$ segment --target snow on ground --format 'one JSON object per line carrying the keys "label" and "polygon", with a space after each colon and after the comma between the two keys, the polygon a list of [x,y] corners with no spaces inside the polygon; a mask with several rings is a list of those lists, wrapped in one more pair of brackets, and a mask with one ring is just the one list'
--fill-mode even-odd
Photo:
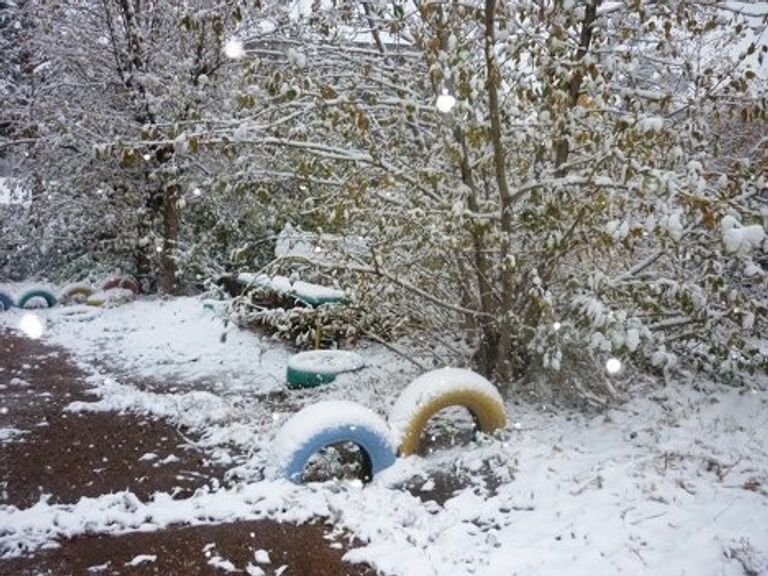
{"label": "snow on ground", "polygon": [[[98,402],[70,404],[69,410],[120,410],[159,415],[201,433],[201,446],[221,462],[231,461],[231,486],[201,490],[183,502],[161,493],[145,504],[127,492],[56,506],[43,501],[26,510],[0,505],[0,555],[47,545],[57,537],[92,532],[152,531],[179,522],[194,524],[261,518],[298,522],[321,516],[356,535],[365,545],[347,553],[347,560],[370,563],[385,575],[437,575],[582,574],[727,575],[768,574],[768,392],[739,391],[701,382],[662,386],[602,415],[590,416],[508,401],[509,429],[498,438],[480,437],[468,446],[453,447],[422,457],[402,458],[366,486],[351,480],[297,486],[268,473],[270,442],[289,413],[317,400],[355,400],[384,415],[414,374],[380,348],[360,348],[367,367],[321,388],[288,392],[290,408],[273,409],[264,393],[284,388],[284,370],[290,351],[271,340],[225,326],[193,297],[168,300],[142,299],[118,308],[89,310],[80,320],[70,307],[38,312],[47,321],[46,339],[70,349],[92,373]],[[419,476],[427,495],[439,471],[469,475],[473,480],[442,505],[415,497],[399,487]],[[133,384],[133,377],[179,380],[177,389],[146,391]],[[0,324],[15,326],[22,312],[0,313]],[[220,382],[202,390],[194,382]]]}
{"label": "snow on ground", "polygon": [[[282,387],[282,371],[289,353],[284,349],[251,333],[228,327],[196,298],[180,298],[169,301],[142,299],[127,305],[101,309],[87,306],[72,306],[34,311],[48,323],[47,340],[72,350],[85,363],[106,360],[116,369],[141,377],[167,379],[177,379],[181,382],[206,380],[228,389],[248,388],[266,392]],[[0,319],[7,324],[14,325],[25,313],[16,308]]]}

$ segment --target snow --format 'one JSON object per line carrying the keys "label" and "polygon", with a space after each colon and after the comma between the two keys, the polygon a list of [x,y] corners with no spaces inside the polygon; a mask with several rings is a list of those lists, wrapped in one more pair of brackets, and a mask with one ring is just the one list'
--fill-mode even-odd
{"label": "snow", "polygon": [[271,287],[275,292],[283,294],[289,294],[293,291],[293,287],[290,281],[290,279],[284,276],[279,276],[279,275],[272,278]]}
{"label": "snow", "polygon": [[95,306],[113,307],[122,305],[135,299],[135,295],[131,290],[122,288],[115,288],[105,291],[97,291],[87,297],[86,302],[88,305]]}
{"label": "snow", "polygon": [[236,38],[230,38],[225,44],[223,49],[226,56],[231,59],[239,59],[243,58],[246,54],[245,49],[242,42]]}
{"label": "snow", "polygon": [[759,248],[765,237],[765,232],[762,226],[758,224],[746,226],[742,226],[733,216],[726,215],[721,222],[721,230],[723,243],[727,252],[743,256],[749,255],[753,249]]}
{"label": "snow", "polygon": [[341,301],[346,299],[346,293],[342,290],[302,281],[291,282],[289,278],[279,275],[272,277],[265,274],[257,274],[244,272],[237,275],[237,282],[242,285],[259,287],[274,291],[279,294],[291,294],[311,304],[317,304],[330,301]]}
{"label": "snow", "polygon": [[472,371],[465,369],[449,367],[431,371],[419,377],[404,389],[397,399],[390,414],[389,421],[395,438],[400,438],[410,424],[413,414],[436,397],[447,393],[470,390],[489,397],[503,405],[503,401],[498,391],[487,379]]}
{"label": "snow", "polygon": [[[274,464],[279,468],[298,450],[306,443],[308,439],[323,431],[344,426],[357,426],[366,427],[385,439],[391,439],[390,431],[384,420],[369,409],[362,405],[354,402],[342,400],[326,400],[306,407],[288,419],[276,435],[272,445],[272,455]],[[395,451],[393,442],[391,451]]]}
{"label": "snow", "polygon": [[2,427],[0,430],[0,443],[4,443],[15,440],[20,436],[26,434],[26,431],[21,430],[11,427]]}
{"label": "snow", "polygon": [[330,234],[318,234],[306,231],[287,223],[278,236],[275,247],[275,256],[279,259],[288,259],[293,258],[304,259],[331,264],[338,263],[338,259],[332,252],[336,250],[352,255],[362,255],[366,253],[368,245],[365,239],[355,236],[345,236]]}
{"label": "snow", "polygon": [[682,237],[683,230],[682,217],[682,213],[679,211],[673,211],[672,213],[666,214],[659,219],[659,227],[668,233],[671,238],[675,241],[679,241]]}
{"label": "snow", "polygon": [[269,554],[267,550],[259,549],[254,552],[254,558],[257,563],[262,564],[267,564],[271,563]]}
{"label": "snow", "polygon": [[647,116],[639,119],[636,125],[638,129],[641,133],[657,133],[662,131],[664,124],[664,119],[659,117],[653,117]]}
{"label": "snow", "polygon": [[244,273],[239,273],[236,279],[239,284],[244,285],[252,285],[262,287],[269,287],[272,279],[266,274],[242,272]]}
{"label": "snow", "polygon": [[364,360],[360,355],[350,351],[334,350],[314,350],[293,355],[288,361],[288,368],[298,371],[307,372],[326,375],[330,375],[359,370],[364,366]]}
{"label": "snow", "polygon": [[37,314],[30,312],[23,312],[18,323],[18,329],[22,331],[26,336],[32,339],[38,339],[42,337],[46,330],[46,321]]}
{"label": "snow", "polygon": [[213,556],[208,560],[208,564],[213,567],[223,571],[231,573],[234,572],[239,572],[232,562],[223,558],[219,556]]}
{"label": "snow", "polygon": [[11,205],[29,205],[30,201],[30,195],[24,188],[22,184],[18,179],[6,177],[0,177],[0,207]]}
{"label": "snow", "polygon": [[301,299],[307,300],[311,303],[318,303],[330,301],[341,301],[346,299],[346,293],[342,290],[302,281],[298,281],[293,284],[293,290],[297,297]]}
{"label": "snow", "polygon": [[[25,509],[0,504],[0,556],[19,555],[71,536],[161,530],[172,525],[195,525],[267,518],[282,522],[328,521],[362,543],[344,556],[350,562],[366,562],[388,576],[539,574],[543,576],[610,574],[716,574],[743,575],[742,561],[761,575],[767,566],[768,482],[768,391],[720,387],[699,378],[682,378],[670,384],[639,382],[637,397],[604,413],[588,415],[565,409],[551,410],[518,397],[505,402],[506,412],[515,420],[500,438],[488,437],[419,457],[402,458],[367,484],[339,481],[303,486],[265,475],[273,461],[273,450],[296,441],[290,429],[329,425],[359,417],[338,398],[363,404],[396,422],[398,409],[390,405],[413,376],[408,364],[379,348],[364,345],[357,351],[366,364],[365,369],[323,387],[291,393],[288,408],[272,407],[262,395],[280,386],[290,352],[281,345],[243,330],[227,329],[194,298],[152,299],[144,297],[118,308],[90,310],[90,319],[74,321],[73,307],[39,311],[49,325],[43,341],[65,346],[90,373],[97,401],[70,404],[69,410],[127,411],[161,417],[186,428],[209,457],[229,467],[227,487],[205,487],[184,500],[162,492],[143,502],[127,491],[82,499],[72,504],[53,504],[45,500]],[[415,497],[401,488],[404,482],[418,476],[423,495],[428,495],[439,474],[468,475],[469,480],[442,505]],[[453,385],[486,387],[481,378],[452,369],[436,372]],[[316,415],[280,429],[287,417],[306,405],[319,405]],[[159,383],[173,376],[174,388],[148,389],[137,384],[145,377]],[[234,567],[249,575],[260,574],[258,558]],[[0,315],[0,325],[15,329],[20,311]],[[0,371],[0,384],[10,384],[12,375]],[[430,388],[440,377],[424,375]]]}
{"label": "snow", "polygon": [[289,278],[279,275],[272,277],[265,274],[257,274],[244,272],[237,275],[237,282],[242,285],[259,287],[271,290],[279,294],[288,294],[292,293],[294,289]]}
{"label": "snow", "polygon": [[[191,383],[207,381],[218,387],[230,389],[245,388],[263,393],[282,387],[286,362],[291,352],[267,339],[246,331],[241,331],[204,310],[199,299],[189,297],[168,300],[143,298],[112,308],[103,308],[72,306],[36,311],[36,315],[45,320],[50,341],[73,351],[86,363],[99,359],[109,358],[121,373],[129,372],[140,377],[149,377]],[[0,323],[16,328],[22,312],[15,309],[2,315]]]}
{"label": "snow", "polygon": [[135,567],[147,563],[154,563],[157,559],[157,555],[137,555],[130,561],[124,565],[129,566]]}

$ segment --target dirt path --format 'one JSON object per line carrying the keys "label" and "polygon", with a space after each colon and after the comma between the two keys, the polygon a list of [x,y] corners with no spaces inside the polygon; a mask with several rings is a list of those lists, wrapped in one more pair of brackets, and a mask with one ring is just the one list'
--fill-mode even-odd
{"label": "dirt path", "polygon": [[[63,351],[0,329],[0,465],[0,505],[28,507],[45,495],[54,503],[72,503],[84,496],[93,496],[128,489],[144,501],[156,491],[169,492],[182,499],[201,486],[221,480],[224,470],[208,462],[205,456],[187,443],[174,427],[163,421],[112,413],[65,413],[66,405],[75,400],[90,400],[84,375]],[[93,535],[62,542],[59,549],[41,551],[24,558],[0,561],[0,576],[92,574],[137,574],[188,575],[226,573],[209,563],[219,555],[242,571],[253,558],[254,550],[268,550],[272,563],[258,566],[267,574],[277,573],[284,566],[283,576],[327,576],[373,574],[369,568],[342,563],[343,546],[327,541],[327,528],[320,524],[297,526],[262,521],[198,527],[179,527],[155,533],[138,533],[114,537]],[[155,560],[130,564],[139,555],[156,556]]]}

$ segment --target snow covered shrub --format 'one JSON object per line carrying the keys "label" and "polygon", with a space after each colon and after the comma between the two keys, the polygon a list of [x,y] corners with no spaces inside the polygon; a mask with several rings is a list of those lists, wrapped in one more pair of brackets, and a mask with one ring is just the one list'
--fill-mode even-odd
{"label": "snow covered shrub", "polygon": [[230,316],[237,324],[263,328],[277,338],[291,342],[298,347],[307,349],[336,347],[340,344],[353,344],[360,338],[366,336],[377,338],[391,339],[398,335],[398,324],[388,309],[370,308],[356,301],[336,304],[325,304],[317,306],[307,306],[292,295],[277,292],[271,288],[254,286],[245,290],[243,294],[233,300],[230,307]]}

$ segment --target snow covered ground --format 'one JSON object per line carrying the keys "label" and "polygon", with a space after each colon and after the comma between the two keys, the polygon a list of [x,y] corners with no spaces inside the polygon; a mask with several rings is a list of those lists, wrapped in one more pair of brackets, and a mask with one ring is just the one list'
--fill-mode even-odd
{"label": "snow covered ground", "polygon": [[[199,491],[183,502],[161,493],[145,504],[129,493],[109,494],[59,506],[42,501],[27,510],[0,505],[0,552],[8,554],[51,544],[58,537],[93,532],[153,531],[175,523],[194,524],[265,518],[299,522],[320,516],[357,536],[365,545],[347,553],[348,561],[370,563],[383,574],[400,575],[593,575],[597,574],[714,575],[768,574],[768,394],[765,390],[739,391],[700,382],[655,388],[597,417],[508,400],[509,428],[498,438],[482,437],[469,445],[437,451],[426,457],[404,457],[366,486],[350,480],[298,486],[274,476],[270,442],[288,415],[317,400],[343,399],[357,401],[386,417],[399,392],[415,377],[412,366],[376,345],[359,348],[367,367],[321,388],[290,392],[287,403],[274,404],[269,393],[285,389],[285,368],[292,351],[270,339],[225,325],[196,298],[143,299],[115,308],[62,307],[36,312],[45,322],[44,339],[69,349],[91,374],[99,401],[73,403],[68,410],[120,410],[161,416],[198,432],[200,444],[214,459],[230,467],[231,485]],[[442,505],[403,490],[401,485],[418,477],[427,496],[441,470],[472,479]],[[16,328],[25,312],[0,313],[0,324]],[[149,389],[141,384],[147,379],[174,385]]]}

